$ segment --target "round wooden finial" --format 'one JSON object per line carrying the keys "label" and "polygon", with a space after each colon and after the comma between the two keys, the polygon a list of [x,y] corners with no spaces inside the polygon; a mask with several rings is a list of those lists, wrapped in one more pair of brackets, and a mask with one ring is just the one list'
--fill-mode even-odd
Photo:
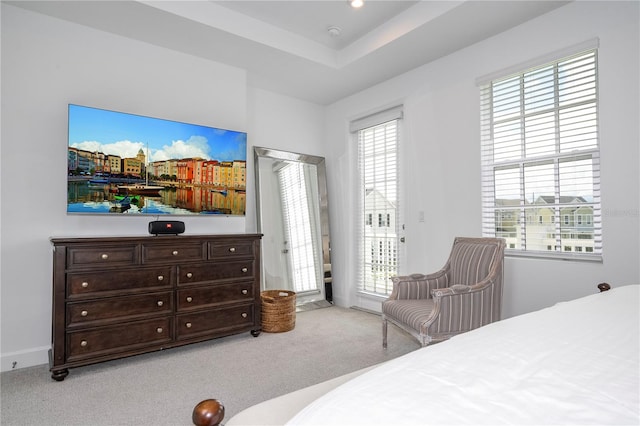
{"label": "round wooden finial", "polygon": [[598,286],[597,286],[601,293],[602,292],[607,291],[612,287],[607,283],[603,283],[605,282],[598,284]]}
{"label": "round wooden finial", "polygon": [[208,399],[200,402],[195,406],[192,415],[192,421],[195,426],[216,426],[222,423],[224,416],[224,407],[217,399]]}

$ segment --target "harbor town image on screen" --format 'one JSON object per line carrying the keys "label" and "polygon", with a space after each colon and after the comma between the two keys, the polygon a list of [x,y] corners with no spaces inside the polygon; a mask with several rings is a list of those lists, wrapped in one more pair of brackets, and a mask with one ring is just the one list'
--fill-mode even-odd
{"label": "harbor town image on screen", "polygon": [[244,215],[246,202],[246,133],[76,105],[69,105],[67,212],[71,214],[99,214],[200,215],[205,214]]}

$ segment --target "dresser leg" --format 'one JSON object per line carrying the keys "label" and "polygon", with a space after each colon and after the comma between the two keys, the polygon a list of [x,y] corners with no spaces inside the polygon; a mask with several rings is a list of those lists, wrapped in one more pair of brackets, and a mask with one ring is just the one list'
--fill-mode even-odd
{"label": "dresser leg", "polygon": [[56,370],[52,371],[51,378],[57,381],[62,381],[67,377],[69,373],[69,369],[64,369],[60,370]]}
{"label": "dresser leg", "polygon": [[251,335],[254,337],[258,337],[260,335],[261,331],[261,329],[256,329],[258,330],[253,330],[251,331]]}

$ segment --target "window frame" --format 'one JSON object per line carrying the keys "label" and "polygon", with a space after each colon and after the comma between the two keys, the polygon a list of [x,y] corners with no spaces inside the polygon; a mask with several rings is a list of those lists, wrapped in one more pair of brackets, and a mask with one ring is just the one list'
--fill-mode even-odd
{"label": "window frame", "polygon": [[[349,129],[352,134],[356,152],[356,186],[357,200],[355,224],[358,231],[355,239],[357,257],[356,288],[356,293],[362,296],[377,298],[386,298],[391,293],[393,286],[389,278],[394,275],[398,275],[401,267],[403,248],[401,243],[402,217],[402,197],[400,167],[400,144],[402,133],[403,106],[399,105],[353,121],[349,125]],[[364,131],[387,125],[392,121],[395,122],[395,177],[396,195],[394,214],[384,209],[374,213],[373,225],[368,231],[365,223],[368,217],[365,207],[365,200],[368,194],[363,182],[360,134]],[[388,271],[383,275],[387,278],[376,281],[373,289],[367,288],[365,281],[368,253],[371,258],[371,267],[375,266],[381,255],[385,259],[393,254],[395,263],[392,274]],[[367,231],[387,233],[395,235],[394,245],[388,237],[366,244]],[[368,195],[377,197],[374,190],[373,193]],[[372,273],[377,274],[382,272],[375,272],[372,268]]]}
{"label": "window frame", "polygon": [[[489,237],[498,235],[497,214],[505,215],[504,206],[498,205],[495,172],[498,168],[520,167],[520,186],[524,189],[526,168],[542,164],[553,165],[554,171],[555,201],[548,206],[555,212],[550,216],[550,222],[555,228],[555,250],[550,251],[527,249],[526,244],[529,221],[537,206],[534,202],[528,204],[523,189],[519,193],[519,205],[510,206],[514,213],[520,217],[514,229],[518,230],[516,246],[524,244],[524,248],[506,248],[505,256],[545,258],[587,261],[602,261],[602,248],[601,197],[599,189],[600,179],[599,101],[598,64],[598,43],[596,39],[545,57],[537,62],[532,62],[501,72],[496,73],[478,80],[481,92],[482,188],[482,197],[483,235]],[[500,161],[495,159],[494,142],[494,121],[493,85],[498,82],[505,82],[511,79],[518,81],[523,88],[526,83],[526,78],[532,73],[551,66],[555,81],[553,107],[547,109],[555,116],[569,109],[559,98],[558,92],[560,88],[557,81],[559,74],[558,65],[575,58],[593,54],[593,68],[595,100],[584,103],[593,106],[595,119],[595,147],[588,147],[589,143],[580,146],[577,153],[568,154],[559,148],[559,121],[554,121],[556,150],[553,154],[543,156],[535,155],[527,156],[524,151],[525,141],[525,133],[520,134],[519,143],[522,147],[520,157],[513,161]],[[590,213],[581,213],[583,221],[581,225],[571,224],[572,220],[562,209],[569,207],[561,202],[562,191],[560,187],[558,170],[567,159],[576,163],[582,157],[588,160],[593,182],[593,200],[585,204],[593,209],[592,220],[585,220],[584,216],[591,217]],[[566,245],[564,234],[573,232],[564,228],[564,224],[576,227],[585,226],[593,225],[592,237],[593,249],[565,251]],[[518,115],[522,133],[526,122],[527,112],[522,103],[526,101],[526,92],[521,88],[519,95],[521,106]],[[576,210],[582,206],[575,202]]]}

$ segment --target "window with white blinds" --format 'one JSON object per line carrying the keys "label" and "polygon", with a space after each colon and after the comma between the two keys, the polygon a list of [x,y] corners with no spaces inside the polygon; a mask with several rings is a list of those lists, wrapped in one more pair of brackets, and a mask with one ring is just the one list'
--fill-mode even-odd
{"label": "window with white blinds", "polygon": [[494,79],[481,86],[481,112],[483,235],[506,238],[508,254],[519,254],[590,259],[598,259],[602,252],[598,121],[597,50],[593,49],[502,78]]}
{"label": "window with white blinds", "polygon": [[398,107],[353,123],[351,129],[357,133],[359,153],[358,157],[359,183],[359,219],[358,224],[359,234],[358,241],[359,265],[358,290],[362,292],[381,295],[388,295],[392,289],[391,277],[398,274],[399,262],[399,203],[398,148],[399,120],[402,115],[402,109]]}
{"label": "window with white blinds", "polygon": [[278,177],[281,194],[286,242],[288,253],[290,275],[296,292],[315,291],[322,272],[315,265],[322,265],[321,261],[314,261],[320,255],[316,250],[319,230],[316,225],[319,218],[313,217],[311,212],[318,210],[311,207],[314,201],[306,195],[312,193],[307,186],[311,184],[307,171],[303,163],[289,162],[278,170]]}

